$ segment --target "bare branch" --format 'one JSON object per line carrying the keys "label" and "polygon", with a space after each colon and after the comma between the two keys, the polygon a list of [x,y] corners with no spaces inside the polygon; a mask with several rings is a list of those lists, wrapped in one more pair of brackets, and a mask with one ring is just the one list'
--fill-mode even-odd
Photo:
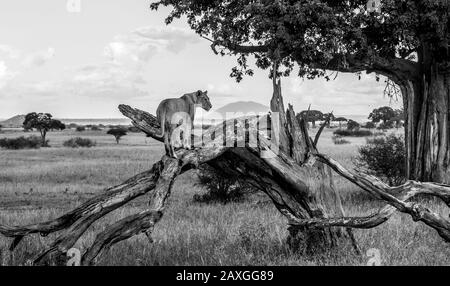
{"label": "bare branch", "polygon": [[318,131],[316,134],[313,145],[317,150],[317,147],[321,134],[326,126],[330,123],[331,119],[333,116],[333,111],[330,113],[329,113],[325,121],[323,122]]}

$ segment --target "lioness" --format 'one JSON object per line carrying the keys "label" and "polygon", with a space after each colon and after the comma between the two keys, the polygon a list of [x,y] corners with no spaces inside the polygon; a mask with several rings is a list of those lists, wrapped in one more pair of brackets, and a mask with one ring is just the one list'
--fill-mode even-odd
{"label": "lioness", "polygon": [[[182,146],[186,147],[191,138],[191,130],[193,125],[196,107],[200,106],[208,112],[212,106],[206,91],[202,92],[201,90],[191,93],[185,94],[179,98],[171,98],[163,100],[159,105],[157,109],[157,118],[161,125],[162,134],[164,137],[164,141],[166,153],[173,157],[175,157],[173,146],[171,140],[173,130],[182,123],[185,128],[183,128],[183,141]],[[176,140],[173,145],[177,145],[180,136],[175,136],[173,140]]]}

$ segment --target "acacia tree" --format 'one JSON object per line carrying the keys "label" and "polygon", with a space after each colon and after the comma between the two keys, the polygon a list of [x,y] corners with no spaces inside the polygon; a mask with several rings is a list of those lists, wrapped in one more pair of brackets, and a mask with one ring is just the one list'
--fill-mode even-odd
{"label": "acacia tree", "polygon": [[316,126],[316,121],[324,120],[325,116],[324,115],[321,111],[315,110],[305,110],[301,112],[296,116],[300,119],[301,118],[305,118],[307,122],[311,122],[312,123],[312,127],[315,128]]}
{"label": "acacia tree", "polygon": [[52,118],[52,115],[48,113],[39,113],[34,112],[26,114],[23,124],[25,130],[37,129],[40,133],[42,142],[42,146],[47,146],[46,135],[48,131],[53,130],[64,130],[66,126],[60,121]]}
{"label": "acacia tree", "polygon": [[127,131],[125,129],[121,128],[113,128],[107,131],[108,136],[109,135],[113,135],[115,137],[116,141],[116,142],[118,145],[120,140],[123,136],[127,135]]}
{"label": "acacia tree", "polygon": [[349,120],[344,117],[338,117],[333,120],[339,122],[339,129],[343,128],[342,127],[342,122],[346,122]]}
{"label": "acacia tree", "polygon": [[240,80],[245,75],[254,74],[247,61],[249,54],[256,57],[256,67],[268,69],[272,60],[278,60],[285,69],[281,73],[288,76],[297,63],[299,76],[310,78],[321,76],[329,78],[329,71],[357,73],[365,71],[385,76],[398,85],[402,93],[406,118],[407,177],[427,181],[450,182],[450,167],[448,121],[450,82],[447,74],[450,70],[449,37],[449,1],[435,0],[382,0],[380,9],[367,9],[367,0],[259,1],[245,0],[239,1],[167,0],[161,0],[150,5],[153,10],[161,6],[172,6],[172,10],[166,19],[166,23],[170,23],[175,19],[185,15],[190,26],[195,32],[211,41],[213,50],[223,55],[232,54],[237,56],[237,65],[230,74]]}

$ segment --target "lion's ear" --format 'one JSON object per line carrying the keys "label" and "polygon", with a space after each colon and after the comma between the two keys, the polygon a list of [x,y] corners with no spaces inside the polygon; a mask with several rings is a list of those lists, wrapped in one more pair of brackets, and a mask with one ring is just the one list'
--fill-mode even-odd
{"label": "lion's ear", "polygon": [[201,96],[202,92],[203,91],[199,90],[197,92],[197,96]]}
{"label": "lion's ear", "polygon": [[207,95],[208,91],[206,89],[203,93],[206,95]]}

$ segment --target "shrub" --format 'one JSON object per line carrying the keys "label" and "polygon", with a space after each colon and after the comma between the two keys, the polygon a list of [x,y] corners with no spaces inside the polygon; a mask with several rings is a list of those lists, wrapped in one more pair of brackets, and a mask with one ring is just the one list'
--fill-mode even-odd
{"label": "shrub", "polygon": [[237,176],[225,174],[214,169],[215,168],[203,166],[199,170],[199,184],[207,188],[207,193],[202,195],[196,194],[193,198],[194,202],[212,203],[216,202],[225,204],[231,202],[235,202],[242,201],[247,193],[253,191],[253,187],[248,184]]}
{"label": "shrub", "polygon": [[357,167],[361,168],[369,174],[374,175],[383,179],[391,186],[398,185],[405,181],[406,167],[405,169],[406,154],[404,142],[404,138],[401,136],[397,136],[393,134],[384,137],[378,137],[367,140],[367,144],[359,148],[359,155],[356,160]]}
{"label": "shrub", "polygon": [[359,123],[355,121],[350,119],[349,121],[348,119],[347,126],[347,130],[353,131],[354,130],[359,130],[360,126],[360,124]]}
{"label": "shrub", "polygon": [[76,148],[80,147],[84,147],[88,148],[91,147],[96,146],[96,142],[90,139],[86,138],[76,137],[77,138],[72,138],[64,142],[63,145],[66,147]]}
{"label": "shrub", "polygon": [[340,129],[335,131],[334,130],[333,134],[338,136],[345,137],[365,137],[372,136],[373,134],[371,131],[367,130],[344,130]]}
{"label": "shrub", "polygon": [[91,130],[94,131],[100,131],[101,130],[97,125],[93,125],[92,127],[91,125]]}
{"label": "shrub", "polygon": [[370,129],[374,129],[376,126],[376,124],[372,122],[367,122],[366,124],[362,126],[363,128]]}
{"label": "shrub", "polygon": [[[41,147],[42,145],[42,140],[40,137],[36,136],[31,136],[27,137],[21,136],[22,137],[14,138],[4,138],[0,139],[0,146],[1,148],[17,150],[20,149],[37,149]],[[46,146],[48,146],[48,139],[45,143]]]}
{"label": "shrub", "polygon": [[76,129],[77,132],[82,132],[86,130],[87,129],[83,126],[77,126]]}
{"label": "shrub", "polygon": [[333,135],[332,140],[335,145],[339,145],[350,144],[351,142],[347,140],[346,140],[340,136],[334,136]]}

